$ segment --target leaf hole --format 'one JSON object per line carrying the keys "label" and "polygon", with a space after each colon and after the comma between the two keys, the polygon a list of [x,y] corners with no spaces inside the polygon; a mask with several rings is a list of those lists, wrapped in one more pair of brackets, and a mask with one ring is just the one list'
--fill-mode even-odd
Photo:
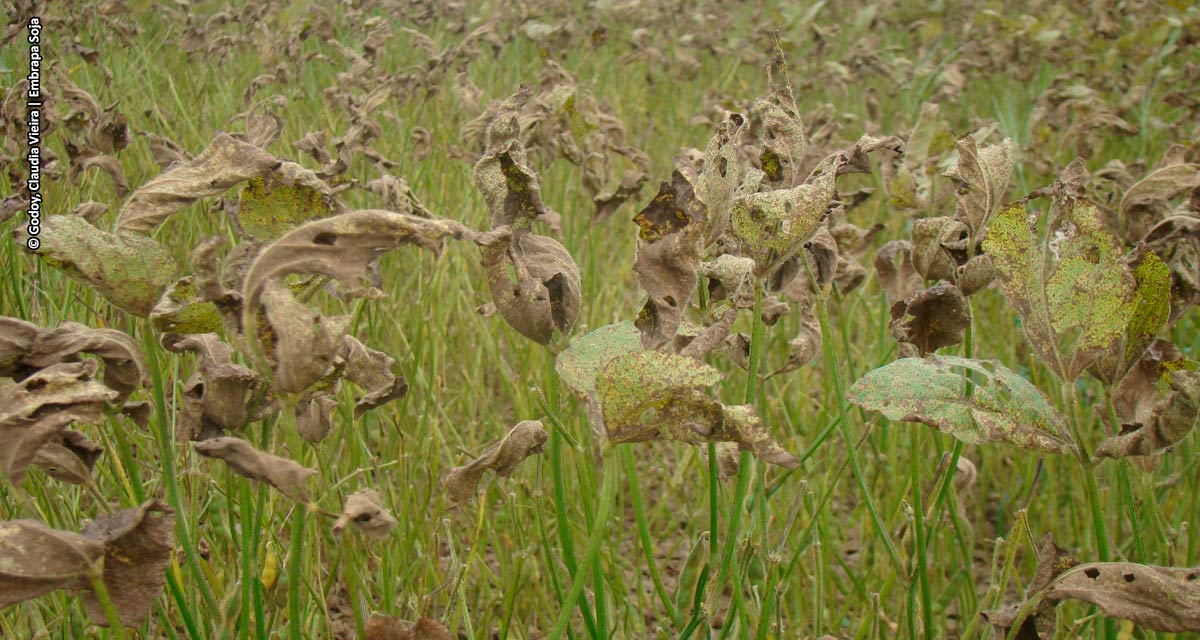
{"label": "leaf hole", "polygon": [[1099,577],[1100,573],[1099,569],[1092,567],[1094,568],[1089,568],[1084,571],[1085,575],[1089,578],[1093,579],[1097,579]]}
{"label": "leaf hole", "polygon": [[1200,577],[1200,572],[1193,571],[1186,576],[1186,580],[1190,582],[1195,581]]}
{"label": "leaf hole", "polygon": [[313,244],[328,246],[332,246],[336,243],[337,235],[329,232],[323,232],[316,235],[312,240]]}
{"label": "leaf hole", "polygon": [[1126,573],[1122,576],[1127,583],[1131,583],[1135,581],[1135,575],[1132,573]]}

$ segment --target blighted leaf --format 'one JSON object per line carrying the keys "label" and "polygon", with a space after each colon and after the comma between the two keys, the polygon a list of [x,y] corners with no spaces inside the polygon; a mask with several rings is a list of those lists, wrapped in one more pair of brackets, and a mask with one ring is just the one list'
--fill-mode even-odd
{"label": "blighted leaf", "polygon": [[318,393],[304,394],[294,407],[297,431],[307,442],[315,444],[323,441],[328,435],[332,428],[332,411],[336,404],[335,398],[330,394],[330,390],[324,390]]}
{"label": "blighted leaf", "polygon": [[538,174],[529,166],[525,149],[520,140],[520,125],[515,111],[532,93],[532,85],[522,85],[521,89],[501,105],[500,112],[487,128],[486,135],[487,147],[474,169],[474,180],[487,205],[489,218],[493,228],[508,225],[515,229],[527,229],[535,219],[547,210],[541,198]]}
{"label": "blighted leaf", "polygon": [[258,450],[245,440],[231,437],[217,437],[193,443],[194,449],[203,456],[222,460],[235,472],[250,479],[269,484],[285,495],[300,502],[308,502],[306,482],[310,477],[316,474],[315,470],[306,468],[291,460]]}
{"label": "blighted leaf", "polygon": [[331,188],[312,171],[292,162],[282,162],[279,166],[264,175],[252,178],[240,193],[237,218],[244,231],[257,239],[269,241],[306,222],[332,215],[336,209]]}
{"label": "blighted leaf", "polygon": [[1015,637],[1019,640],[1049,640],[1054,637],[1057,613],[1053,602],[1039,596],[1039,592],[1047,588],[1057,576],[1079,564],[1078,560],[1059,547],[1048,533],[1039,542],[1037,572],[1025,592],[1025,598],[1039,598],[1023,621],[1018,619],[1026,603],[1019,602],[998,610],[981,612],[981,616],[984,621],[1004,632],[1008,638],[1011,628],[1020,624]]}
{"label": "blighted leaf", "polygon": [[120,403],[132,392],[141,388],[149,382],[140,351],[129,336],[117,330],[92,328],[75,322],[63,322],[58,327],[40,334],[24,358],[25,365],[43,368],[59,362],[77,361],[79,353],[98,355],[104,363],[103,383],[117,393],[113,403]]}
{"label": "blighted leaf", "polygon": [[1167,341],[1157,341],[1145,350],[1141,358],[1117,385],[1113,392],[1113,405],[1118,416],[1122,421],[1117,434],[1108,438],[1097,447],[1095,455],[1099,457],[1122,457],[1130,455],[1150,455],[1159,450],[1176,444],[1190,432],[1200,411],[1200,376],[1188,367],[1196,366],[1183,359],[1177,347]]}
{"label": "blighted leaf", "polygon": [[269,326],[271,340],[264,344],[274,372],[274,388],[286,393],[300,393],[326,376],[333,366],[351,319],[347,316],[326,317],[315,313],[302,303],[283,285],[276,281],[269,281],[264,288],[261,298]]}
{"label": "blighted leaf", "polygon": [[352,524],[366,536],[376,539],[385,539],[398,522],[388,510],[383,507],[383,498],[380,493],[371,489],[365,488],[357,491],[349,496],[346,500],[342,513],[335,523],[332,530],[335,537],[339,536],[348,524]]}
{"label": "blighted leaf", "polygon": [[693,188],[696,200],[705,206],[705,218],[704,243],[710,245],[724,234],[730,220],[730,213],[735,191],[741,181],[741,173],[737,158],[746,121],[742,114],[727,112],[715,135],[710,140],[705,150],[703,163],[697,175],[687,177]]}
{"label": "blighted leaf", "polygon": [[952,280],[958,266],[966,262],[969,229],[965,223],[948,217],[918,218],[912,222],[912,266],[927,280]]}
{"label": "blighted leaf", "polygon": [[792,372],[815,360],[821,355],[822,343],[822,336],[819,321],[815,312],[815,305],[811,298],[804,298],[799,303],[798,313],[800,320],[800,326],[797,335],[788,341],[788,358],[784,365],[768,374],[768,378]]}
{"label": "blighted leaf", "polygon": [[969,306],[961,291],[953,284],[942,281],[892,305],[889,327],[893,335],[898,341],[915,345],[920,355],[924,356],[942,347],[961,343],[971,319]]}
{"label": "blighted leaf", "polygon": [[[1042,393],[1029,382],[994,360],[973,360],[951,356],[932,356],[926,359],[904,358],[869,372],[856,382],[849,395],[850,402],[882,414],[891,420],[920,422],[968,443],[1001,442],[1036,450],[1058,453],[1068,451],[1070,444],[1062,419]],[[964,392],[969,373],[974,373],[974,391],[969,398]]]}
{"label": "blighted leaf", "polygon": [[346,379],[370,392],[356,402],[355,409],[356,416],[393,400],[404,397],[408,390],[408,382],[404,376],[395,371],[396,359],[384,353],[367,347],[351,335],[344,337],[345,353],[343,357],[346,363],[344,375]]}
{"label": "blighted leaf", "polygon": [[[1021,315],[1023,329],[1039,358],[1063,379],[1069,381],[1098,360],[1124,336],[1141,305],[1139,299],[1149,300],[1144,309],[1151,310],[1159,296],[1148,290],[1138,293],[1138,284],[1114,239],[1104,229],[1095,205],[1066,193],[1071,187],[1060,181],[1043,238],[1039,240],[1036,233],[1036,216],[1027,216],[1022,201],[1001,209],[991,224],[982,245],[993,261],[1004,294]],[[1152,278],[1147,278],[1146,287],[1158,286]]]}
{"label": "blighted leaf", "polygon": [[429,618],[420,618],[416,623],[410,624],[394,617],[376,613],[371,615],[365,624],[366,640],[455,640],[455,636],[442,624]]}
{"label": "blighted leaf", "polygon": [[709,279],[709,303],[728,299],[737,307],[742,308],[753,306],[755,279],[755,264],[752,259],[723,253],[714,260],[700,263],[700,272]]}
{"label": "blighted leaf", "polygon": [[875,266],[881,286],[890,305],[905,299],[920,289],[923,283],[921,275],[916,270],[912,261],[912,244],[906,240],[894,240],[888,242],[879,249],[875,258]]}
{"label": "blighted leaf", "polygon": [[71,429],[66,429],[43,445],[37,452],[32,462],[33,466],[39,468],[52,478],[72,484],[86,485],[92,482],[92,470],[97,460],[104,451],[103,447],[90,440],[81,432]]}
{"label": "blighted leaf", "polygon": [[35,339],[42,333],[42,329],[36,325],[16,318],[0,316],[0,377],[12,377],[23,368],[22,361],[33,345]]}
{"label": "blighted leaf", "polygon": [[995,279],[995,269],[990,255],[982,254],[972,258],[957,268],[956,277],[957,285],[964,296],[970,296],[988,286]]}
{"label": "blighted leaf", "polygon": [[739,195],[732,204],[731,230],[745,245],[750,257],[754,259],[760,274],[769,272],[771,266],[794,255],[818,228],[835,196],[835,172],[831,170],[824,173],[808,183],[787,189]]}
{"label": "blighted leaf", "polygon": [[46,263],[65,272],[69,277],[90,286],[115,306],[141,317],[147,317],[163,291],[176,277],[178,266],[166,249],[153,239],[134,233],[108,233],[95,228],[83,218],[71,216],[47,216],[42,219],[41,246],[35,254]]}
{"label": "blighted leaf", "polygon": [[490,446],[483,454],[468,464],[453,468],[442,482],[450,498],[456,504],[464,504],[473,499],[477,492],[479,483],[486,471],[491,469],[500,477],[508,477],[519,463],[531,455],[541,452],[548,436],[540,421],[525,420],[514,426],[504,438]]}
{"label": "blighted leaf", "polygon": [[618,323],[604,326],[572,340],[569,347],[558,354],[556,358],[556,370],[562,379],[580,398],[585,399],[593,396],[596,390],[596,377],[603,366],[612,358],[622,354],[640,351],[642,347],[638,331],[630,321],[625,321]]}
{"label": "blighted leaf", "polygon": [[99,420],[107,403],[117,397],[117,392],[92,379],[96,371],[95,362],[55,364],[32,374],[16,383],[0,379],[0,463],[12,484],[22,484],[27,467],[33,462],[38,450],[53,438],[60,435],[70,423],[90,423]]}
{"label": "blighted leaf", "polygon": [[1173,164],[1154,171],[1127,189],[1121,197],[1119,208],[1122,213],[1127,214],[1134,208],[1168,200],[1183,192],[1200,187],[1200,164]]}
{"label": "blighted leaf", "polygon": [[581,282],[577,265],[565,247],[549,236],[525,232],[511,234],[489,234],[482,242],[482,264],[487,273],[489,288],[498,311],[508,324],[523,335],[541,344],[549,344],[556,333],[562,335],[568,334],[578,314],[581,296]]}
{"label": "blighted leaf", "polygon": [[602,366],[596,378],[596,396],[608,438],[617,443],[669,439],[692,443],[728,441],[738,443],[741,450],[750,452],[766,462],[790,468],[799,466],[798,460],[778,446],[766,431],[750,406],[724,406],[704,391],[721,380],[721,373],[714,368],[684,356],[652,351],[639,351],[615,356]]}
{"label": "blighted leaf", "polygon": [[35,598],[60,588],[73,588],[78,580],[98,573],[104,556],[103,543],[69,532],[52,529],[35,520],[0,521],[0,609],[27,600]]}
{"label": "blighted leaf", "polygon": [[184,402],[195,406],[199,413],[200,424],[189,430],[189,440],[209,433],[214,429],[222,431],[241,429],[253,418],[261,390],[261,375],[232,361],[232,349],[212,333],[190,336],[176,340],[168,345],[168,349],[177,353],[188,351],[196,354],[198,365],[198,379],[188,381],[184,391]]}
{"label": "blighted leaf", "polygon": [[[150,500],[137,507],[99,516],[82,531],[83,537],[103,543],[104,549],[103,581],[124,625],[136,627],[142,623],[153,607],[156,598],[165,586],[167,569],[173,548],[174,512],[170,507],[158,500]],[[92,623],[107,627],[108,620],[96,596],[89,591],[83,600]]]}
{"label": "blighted leaf", "polygon": [[1098,606],[1105,616],[1129,620],[1146,629],[1169,632],[1200,632],[1200,567],[1185,568],[1153,566],[1123,562],[1083,563],[1061,574],[1050,585],[1045,594],[1046,598],[1053,601],[1074,599]]}
{"label": "blighted leaf", "polygon": [[958,155],[956,163],[945,174],[956,182],[958,189],[958,199],[956,219],[964,223],[971,229],[974,236],[979,237],[986,228],[991,217],[1004,198],[1013,168],[1013,161],[1011,140],[1006,139],[1001,143],[978,149],[974,137],[968,135],[957,141]]}
{"label": "blighted leaf", "polygon": [[754,108],[760,115],[763,123],[763,150],[759,159],[767,180],[788,185],[794,183],[795,175],[804,159],[807,143],[804,124],[796,104],[792,86],[788,77],[786,61],[777,36],[773,43],[773,56],[767,68],[768,92],[766,97],[755,101]]}
{"label": "blighted leaf", "polygon": [[662,182],[659,192],[646,207],[635,216],[634,221],[639,227],[639,241],[634,267],[639,282],[649,298],[639,315],[636,325],[643,335],[643,343],[648,347],[656,347],[671,339],[678,328],[695,288],[700,259],[700,242],[706,215],[703,205],[696,198],[692,186],[680,171],[675,170],[670,183]]}
{"label": "blighted leaf", "polygon": [[116,227],[117,231],[131,231],[148,235],[171,215],[201,198],[219,195],[238,183],[263,175],[280,164],[279,160],[259,147],[239,141],[225,133],[219,133],[202,153],[190,161],[175,165],[144,184],[131,195],[119,212]]}
{"label": "blighted leaf", "polygon": [[701,360],[717,347],[722,344],[729,334],[737,315],[737,308],[733,306],[717,306],[710,311],[703,327],[685,341],[677,342],[677,351],[680,355],[698,360]]}

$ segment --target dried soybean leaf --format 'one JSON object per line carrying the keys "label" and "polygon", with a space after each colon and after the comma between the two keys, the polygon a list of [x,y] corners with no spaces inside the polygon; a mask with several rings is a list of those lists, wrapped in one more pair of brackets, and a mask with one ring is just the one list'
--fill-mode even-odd
{"label": "dried soybean leaf", "polygon": [[956,219],[966,224],[974,236],[978,237],[984,232],[991,217],[1004,198],[1013,168],[1012,145],[1008,138],[1001,143],[978,149],[974,137],[969,135],[957,140],[958,158],[945,174],[956,182],[958,197]]}
{"label": "dried soybean leaf", "polygon": [[961,291],[953,284],[942,281],[892,305],[889,328],[897,341],[915,345],[921,357],[934,352],[939,348],[960,343],[971,320],[969,306]]}
{"label": "dried soybean leaf", "polygon": [[1132,208],[1169,200],[1186,191],[1200,187],[1200,164],[1172,164],[1152,172],[1123,192],[1118,209],[1128,215]]}
{"label": "dried soybean leaf", "polygon": [[963,295],[968,297],[988,286],[994,280],[996,272],[990,255],[982,254],[976,256],[957,268],[956,275],[956,282]]}
{"label": "dried soybean leaf", "polygon": [[[932,356],[926,359],[904,358],[869,372],[856,382],[849,395],[851,402],[882,414],[891,420],[919,422],[954,436],[966,443],[1001,442],[1059,454],[1071,447],[1063,421],[1044,395],[1035,386],[994,360],[973,360],[951,356]],[[974,373],[974,392],[969,398],[963,393],[969,372]]]}
{"label": "dried soybean leaf", "polygon": [[519,463],[531,455],[541,452],[548,436],[540,421],[525,420],[515,425],[504,438],[490,446],[482,455],[465,465],[453,468],[442,482],[452,502],[460,505],[469,502],[477,493],[479,483],[486,471],[491,469],[500,477],[508,477]]}
{"label": "dried soybean leaf", "polygon": [[736,307],[743,308],[753,305],[755,280],[754,276],[755,264],[752,259],[723,253],[714,260],[699,263],[699,271],[709,279],[709,301],[713,302],[729,299]]}
{"label": "dried soybean leaf", "polygon": [[815,360],[821,355],[822,343],[822,336],[818,318],[815,313],[814,304],[811,299],[806,298],[800,302],[800,327],[797,335],[788,341],[788,358],[784,365],[768,374],[767,378],[792,372]]}
{"label": "dried soybean leaf", "polygon": [[302,303],[283,285],[276,281],[269,281],[263,289],[261,297],[272,340],[263,345],[274,371],[274,388],[285,393],[301,393],[326,376],[334,364],[351,320],[349,316],[325,317],[315,313]]}
{"label": "dried soybean leaf", "polygon": [[730,222],[730,214],[734,201],[734,193],[741,181],[740,167],[737,157],[746,121],[742,114],[728,112],[718,127],[717,133],[711,138],[705,150],[703,163],[697,175],[687,177],[693,188],[696,201],[703,204],[705,209],[704,218],[705,222],[704,237],[705,244],[711,244],[723,235]]}
{"label": "dried soybean leaf", "polygon": [[171,215],[201,198],[219,195],[238,183],[263,175],[280,164],[279,160],[259,147],[240,141],[224,133],[219,133],[202,153],[191,160],[174,166],[144,184],[131,195],[119,212],[116,227],[117,231],[129,231],[145,234],[151,233]]}
{"label": "dried soybean leaf", "polygon": [[57,589],[74,588],[78,580],[98,573],[105,549],[101,543],[70,532],[52,529],[35,520],[0,521],[0,609],[26,600],[33,599]]}
{"label": "dried soybean leaf", "polygon": [[1046,590],[1045,597],[1053,601],[1073,599],[1098,606],[1106,616],[1129,620],[1146,629],[1169,632],[1200,632],[1200,567],[1184,568],[1143,565],[1125,562],[1099,562],[1081,564],[1066,571],[1057,577]]}
{"label": "dried soybean leaf", "polygon": [[[260,375],[245,367],[232,362],[232,349],[212,333],[188,336],[173,342],[168,348],[175,353],[190,352],[197,354],[199,379],[188,383],[185,389],[185,401],[196,401],[204,422],[222,430],[237,430],[245,426],[252,418],[261,389],[262,379]],[[202,427],[199,434],[209,430]]]}
{"label": "dried soybean leaf", "polygon": [[39,468],[52,478],[72,484],[85,485],[92,482],[92,471],[96,461],[104,451],[103,447],[90,440],[83,433],[70,429],[64,429],[61,433],[55,436],[38,450],[32,462],[33,466]]}
{"label": "dried soybean leaf", "polygon": [[117,397],[117,392],[92,379],[96,372],[96,364],[92,362],[54,364],[30,375],[19,382],[0,381],[0,466],[13,484],[22,484],[27,468],[43,445],[62,433],[70,423],[90,423],[99,420],[107,403]]}
{"label": "dried soybean leaf", "polygon": [[[137,507],[99,516],[82,531],[83,537],[102,542],[104,546],[103,581],[124,625],[135,627],[142,624],[166,582],[166,572],[174,546],[173,537],[175,517],[172,509],[160,500],[150,500]],[[94,594],[87,590],[84,600],[85,607],[93,623],[103,627],[109,625],[106,616]]]}
{"label": "dried soybean leaf", "polygon": [[332,428],[332,411],[337,401],[327,392],[321,393],[305,394],[294,407],[297,430],[307,442],[315,444],[323,441],[328,435]]}
{"label": "dried soybean leaf", "polygon": [[596,378],[601,368],[611,359],[622,354],[640,351],[642,347],[638,331],[632,322],[625,321],[604,326],[572,340],[569,347],[558,354],[556,358],[556,370],[561,379],[581,398],[585,400],[594,396],[596,389]]}
{"label": "dried soybean leaf", "polygon": [[41,260],[94,289],[112,304],[139,317],[147,317],[164,289],[177,278],[178,266],[167,250],[153,239],[134,233],[108,233],[95,228],[83,218],[72,216],[47,216],[42,219],[41,245],[36,254]]}
{"label": "dried soybean leaf", "polygon": [[532,94],[532,85],[522,85],[518,92],[504,101],[497,116],[488,126],[486,132],[486,149],[474,168],[473,174],[476,187],[485,198],[491,227],[511,226],[514,230],[527,229],[536,218],[547,211],[541,198],[538,174],[529,166],[525,148],[520,139],[520,126],[516,111]]}
{"label": "dried soybean leaf", "polygon": [[609,439],[615,443],[668,439],[696,444],[722,441],[737,442],[742,451],[748,451],[766,462],[790,468],[798,467],[800,462],[777,445],[749,406],[726,406],[707,395],[704,390],[720,381],[722,375],[715,368],[683,356],[652,351],[642,351],[616,355],[600,368],[596,380],[596,397]]}
{"label": "dried soybean leaf", "polygon": [[397,521],[391,513],[383,507],[383,497],[378,491],[367,488],[356,491],[347,498],[342,512],[336,521],[332,529],[334,536],[338,537],[348,524],[352,524],[368,537],[375,539],[386,539],[391,530],[397,525]]}
{"label": "dried soybean leaf", "polygon": [[680,355],[698,360],[701,360],[724,341],[729,334],[737,315],[737,308],[732,306],[717,307],[711,311],[705,325],[677,351]]}
{"label": "dried soybean leaf", "polygon": [[396,371],[396,360],[385,353],[367,347],[352,336],[346,335],[344,341],[345,379],[366,390],[370,393],[356,401],[355,410],[356,416],[396,399],[404,397],[408,390],[408,383],[405,377]]}
{"label": "dried soybean leaf", "polygon": [[375,613],[370,616],[366,623],[366,640],[455,640],[455,636],[442,624],[429,618],[420,618],[416,623],[410,624],[392,616]]}
{"label": "dried soybean leaf", "polygon": [[1096,449],[1095,456],[1116,458],[1131,455],[1150,455],[1159,450],[1174,445],[1190,432],[1200,411],[1200,378],[1195,371],[1188,369],[1196,365],[1184,360],[1178,348],[1166,341],[1155,341],[1113,390],[1113,406],[1122,421],[1119,433],[1106,439]]}
{"label": "dried soybean leaf", "polygon": [[749,256],[754,259],[760,275],[771,272],[776,265],[794,255],[819,227],[836,193],[835,186],[836,172],[831,170],[817,177],[811,182],[787,189],[739,195],[732,203],[731,230],[744,244]]}
{"label": "dried soybean leaf", "polygon": [[110,329],[99,329],[72,322],[64,322],[54,329],[43,332],[36,339],[23,361],[26,365],[41,368],[57,363],[75,361],[80,353],[88,353],[100,357],[104,363],[103,383],[118,393],[113,402],[119,404],[131,393],[148,383],[147,373],[139,350],[131,337],[122,332]]}
{"label": "dried soybean leaf", "polygon": [[[992,257],[1004,294],[1021,315],[1023,329],[1039,358],[1067,382],[1074,379],[1123,339],[1133,319],[1142,317],[1138,309],[1151,310],[1159,296],[1151,290],[1138,292],[1139,285],[1113,237],[1104,230],[1097,207],[1068,193],[1077,187],[1063,179],[1054,188],[1055,199],[1043,238],[1038,241],[1034,216],[1027,216],[1022,201],[1002,208],[991,224],[982,246]],[[1145,279],[1145,287],[1159,287],[1154,278]],[[1151,301],[1143,308],[1139,300]]]}
{"label": "dried soybean leaf", "polygon": [[222,320],[213,302],[200,296],[195,285],[194,276],[185,276],[167,287],[158,301],[149,313],[149,318],[156,331],[163,333],[186,334],[200,334],[216,332],[222,329]]}
{"label": "dried soybean leaf", "polygon": [[966,262],[969,229],[965,223],[949,217],[935,217],[915,219],[912,224],[912,265],[927,280],[949,280],[954,278],[958,266]]}
{"label": "dried soybean leaf", "polygon": [[1128,271],[1132,272],[1135,283],[1135,288],[1130,302],[1129,319],[1124,333],[1103,352],[1089,370],[1101,380],[1111,385],[1119,381],[1141,357],[1156,335],[1166,324],[1170,314],[1170,303],[1171,275],[1169,269],[1156,254],[1140,247],[1124,260]]}
{"label": "dried soybean leaf", "polygon": [[578,314],[581,298],[581,283],[577,264],[565,248],[551,237],[524,232],[519,234],[491,234],[481,240],[482,264],[487,273],[489,289],[499,312],[508,324],[523,335],[541,344],[549,344],[556,334],[565,335],[569,333]]}
{"label": "dried soybean leaf", "polygon": [[805,157],[807,142],[803,120],[796,105],[795,97],[788,75],[785,57],[777,35],[773,42],[773,56],[767,68],[768,86],[768,95],[755,101],[754,110],[759,113],[763,124],[763,150],[759,159],[767,181],[790,185],[794,183],[796,173]]}
{"label": "dried soybean leaf", "polygon": [[916,271],[912,261],[912,244],[906,240],[894,240],[888,242],[879,249],[875,258],[875,266],[881,286],[889,305],[902,301],[920,289],[923,283],[920,273]]}
{"label": "dried soybean leaf", "polygon": [[700,259],[700,240],[706,218],[704,207],[696,198],[691,184],[680,171],[675,170],[670,183],[663,182],[658,193],[646,207],[635,216],[634,221],[639,227],[639,241],[634,267],[639,283],[647,293],[648,299],[638,317],[636,325],[643,335],[643,344],[654,348],[673,338],[695,289]]}
{"label": "dried soybean leaf", "polygon": [[243,230],[254,238],[265,241],[271,241],[303,223],[332,215],[337,210],[332,189],[313,172],[295,163],[285,161],[266,174],[251,178],[239,195],[237,218]]}
{"label": "dried soybean leaf", "polygon": [[196,442],[192,445],[198,454],[222,460],[235,472],[250,479],[269,484],[285,495],[299,502],[307,502],[309,498],[305,482],[317,472],[315,470],[306,468],[291,460],[258,450],[245,440],[223,436]]}
{"label": "dried soybean leaf", "polygon": [[41,328],[31,323],[15,318],[0,316],[0,377],[13,377],[23,368],[22,361],[32,347],[35,340],[42,332]]}

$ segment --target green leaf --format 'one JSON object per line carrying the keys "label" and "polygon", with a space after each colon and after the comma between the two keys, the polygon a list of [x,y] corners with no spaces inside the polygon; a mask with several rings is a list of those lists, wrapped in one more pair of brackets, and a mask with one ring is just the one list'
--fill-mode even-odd
{"label": "green leaf", "polygon": [[606,362],[618,355],[642,350],[640,335],[633,323],[628,320],[599,328],[572,341],[569,348],[557,355],[556,362],[556,369],[560,377],[576,394],[585,399],[592,396],[596,391],[596,376]]}
{"label": "green leaf", "polygon": [[222,327],[221,319],[213,302],[201,299],[191,276],[187,276],[170,285],[148,315],[156,331],[163,333],[191,334],[214,333],[219,332]]}
{"label": "green leaf", "polygon": [[[849,397],[852,402],[864,408],[881,413],[891,420],[919,422],[951,435],[966,443],[1002,442],[1030,449],[1059,453],[1068,450],[1070,443],[1062,420],[1043,394],[1029,382],[994,360],[974,360],[950,356],[934,356],[927,359],[911,358],[901,359],[867,373],[853,386]],[[966,381],[972,373],[975,386],[970,398],[964,393]]]}

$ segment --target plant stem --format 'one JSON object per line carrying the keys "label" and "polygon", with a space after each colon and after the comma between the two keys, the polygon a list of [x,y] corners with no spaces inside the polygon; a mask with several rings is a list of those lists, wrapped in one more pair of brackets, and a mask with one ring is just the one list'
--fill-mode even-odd
{"label": "plant stem", "polygon": [[289,543],[288,572],[288,617],[289,639],[297,640],[307,637],[302,633],[300,591],[300,585],[303,573],[303,540],[307,511],[304,505],[296,504],[292,516],[292,525]]}
{"label": "plant stem", "polygon": [[622,452],[631,501],[638,529],[640,541],[647,564],[648,570],[656,592],[668,615],[678,628],[682,623],[679,614],[667,592],[655,557],[639,481],[637,474],[632,448],[625,448]]}
{"label": "plant stem", "polygon": [[[603,476],[600,502],[595,520],[587,542],[585,564],[596,562],[615,500],[618,470],[614,451],[607,448],[602,453],[603,461]],[[561,606],[558,617],[553,628],[548,636],[549,640],[557,640],[562,637],[571,619],[571,615],[577,601],[581,598],[587,573],[580,570],[575,576],[571,588]]]}
{"label": "plant stem", "polygon": [[120,640],[126,637],[124,625],[116,608],[110,597],[106,585],[103,580],[102,570],[97,570],[95,574],[89,577],[94,594],[104,613],[113,636]]}
{"label": "plant stem", "polygon": [[[927,563],[927,544],[922,499],[922,488],[920,484],[920,463],[919,456],[921,431],[916,428],[910,428],[910,475],[913,497],[914,529],[916,553],[917,558],[916,575],[919,584],[924,632],[924,637],[928,640],[933,639],[932,598]],[[946,477],[952,477],[953,470],[947,469]]]}

